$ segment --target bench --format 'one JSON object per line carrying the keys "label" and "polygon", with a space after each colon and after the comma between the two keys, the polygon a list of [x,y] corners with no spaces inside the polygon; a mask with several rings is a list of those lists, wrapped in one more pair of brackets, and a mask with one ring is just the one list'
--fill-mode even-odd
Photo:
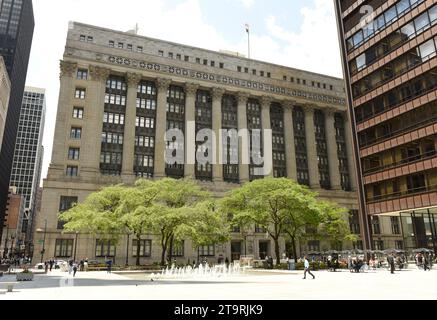
{"label": "bench", "polygon": [[5,285],[7,289],[7,292],[13,292],[14,285],[19,284],[19,282],[0,282],[0,285]]}

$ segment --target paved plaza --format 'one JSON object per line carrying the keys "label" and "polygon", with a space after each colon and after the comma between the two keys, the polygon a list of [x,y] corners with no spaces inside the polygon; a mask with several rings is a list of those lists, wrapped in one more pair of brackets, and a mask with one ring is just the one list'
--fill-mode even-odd
{"label": "paved plaza", "polygon": [[54,271],[47,275],[36,275],[34,281],[17,284],[13,293],[3,293],[5,288],[1,283],[7,281],[15,281],[15,276],[9,275],[0,278],[0,300],[30,299],[45,300],[105,300],[109,299],[126,300],[311,300],[338,300],[362,300],[392,300],[437,299],[437,270],[426,272],[412,269],[398,272],[393,275],[384,270],[365,273],[355,274],[345,271],[335,273],[323,271],[315,272],[316,279],[302,280],[302,272],[269,272],[265,271],[257,272],[251,272],[237,276],[214,278],[183,279],[179,280],[171,279],[150,281],[150,275],[140,274],[108,274],[104,272],[98,272],[78,273],[75,279],[65,273]]}

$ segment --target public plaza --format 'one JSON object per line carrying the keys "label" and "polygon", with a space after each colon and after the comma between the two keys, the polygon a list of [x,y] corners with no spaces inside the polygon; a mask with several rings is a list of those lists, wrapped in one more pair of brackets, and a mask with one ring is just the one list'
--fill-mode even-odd
{"label": "public plaza", "polygon": [[[436,299],[435,288],[437,284],[437,270],[433,270],[425,272],[411,264],[409,269],[401,271],[396,271],[394,275],[385,269],[363,273],[351,273],[346,270],[331,272],[324,271],[314,272],[316,279],[309,277],[303,281],[303,271],[275,271],[257,270],[247,271],[239,275],[222,277],[195,277],[187,279],[164,279],[152,281],[150,274],[136,273],[78,272],[75,278],[67,273],[56,270],[46,275],[42,274],[35,275],[34,281],[16,284],[12,293],[6,293],[2,285],[0,300],[114,300],[275,300],[419,300]],[[15,281],[15,275],[5,275],[0,282]]]}

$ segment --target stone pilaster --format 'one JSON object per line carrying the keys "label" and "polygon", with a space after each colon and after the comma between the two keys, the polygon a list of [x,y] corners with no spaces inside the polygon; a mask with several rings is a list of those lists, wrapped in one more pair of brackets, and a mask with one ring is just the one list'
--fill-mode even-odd
{"label": "stone pilaster", "polygon": [[[270,146],[271,151],[272,151],[272,140],[268,141],[265,141],[265,135],[267,130],[271,131],[272,127],[271,126],[271,122],[270,111],[273,100],[272,97],[264,96],[260,99],[261,103],[261,112],[262,132],[263,150],[265,166],[263,167],[270,172],[266,175],[266,177],[274,177],[273,166],[273,156],[272,152],[271,152],[267,152],[266,147]],[[271,163],[271,168],[266,168],[267,163]]]}
{"label": "stone pilaster", "polygon": [[[249,164],[250,160],[249,151],[249,137],[247,132],[243,136],[239,138],[239,167],[240,183],[242,184],[247,182],[250,180],[249,173]],[[237,97],[238,99],[238,129],[242,135],[243,134],[240,130],[247,129],[247,104],[249,95],[243,93],[239,93]]]}
{"label": "stone pilaster", "polygon": [[158,92],[157,102],[156,119],[155,123],[156,127],[155,149],[154,174],[154,178],[162,178],[166,176],[165,171],[166,164],[165,161],[166,144],[165,139],[165,135],[167,127],[167,92],[171,82],[169,79],[159,78],[156,83],[157,84]]}
{"label": "stone pilaster", "polygon": [[81,144],[81,169],[80,167],[81,176],[88,175],[94,177],[99,174],[100,170],[101,136],[103,128],[103,118],[105,99],[105,94],[106,82],[110,74],[110,70],[109,69],[96,66],[90,66],[89,70],[90,78],[86,93],[86,105],[84,111],[84,125]]}
{"label": "stone pilaster", "polygon": [[68,127],[71,122],[73,110],[74,90],[75,92],[74,81],[74,75],[77,69],[77,63],[74,63],[66,61],[60,61],[60,93],[58,103],[58,108],[55,131],[51,162],[50,166],[49,175],[64,175],[64,164],[67,158],[69,133]]}
{"label": "stone pilaster", "polygon": [[199,86],[196,84],[188,83],[190,84],[186,84],[186,104],[185,111],[186,115],[185,138],[185,177],[190,179],[195,179],[195,162],[196,156],[195,141],[196,137],[195,126],[195,110],[196,96]]}
{"label": "stone pilaster", "polygon": [[221,163],[221,152],[222,147],[220,143],[220,132],[222,128],[222,100],[225,90],[218,88],[212,88],[212,95],[213,99],[212,104],[212,117],[213,125],[212,129],[215,134],[216,138],[215,146],[215,150],[213,153],[215,156],[215,163],[213,166],[213,182],[223,182],[223,166]]}
{"label": "stone pilaster", "polygon": [[287,167],[287,177],[292,180],[297,181],[297,166],[296,161],[295,140],[294,135],[293,112],[293,108],[294,106],[292,101],[284,101],[282,105],[284,109],[284,128],[285,144]]}
{"label": "stone pilaster", "polygon": [[122,176],[124,182],[127,183],[135,181],[133,168],[134,164],[135,147],[136,125],[136,105],[137,97],[138,85],[142,78],[141,74],[133,73],[127,73],[126,78],[128,86],[125,119],[124,141],[123,146]]}
{"label": "stone pilaster", "polygon": [[305,119],[305,128],[307,147],[307,154],[309,170],[310,186],[311,188],[318,189],[320,188],[320,177],[318,165],[317,150],[316,140],[315,136],[314,109],[311,105],[304,105]]}
{"label": "stone pilaster", "polygon": [[339,166],[338,149],[336,137],[335,120],[335,109],[329,107],[325,112],[325,125],[328,156],[331,185],[333,190],[341,190],[341,180]]}

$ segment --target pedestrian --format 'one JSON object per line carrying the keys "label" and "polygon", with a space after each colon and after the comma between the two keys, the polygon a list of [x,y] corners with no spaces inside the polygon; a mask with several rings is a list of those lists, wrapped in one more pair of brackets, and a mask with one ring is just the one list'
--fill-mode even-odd
{"label": "pedestrian", "polygon": [[78,263],[74,262],[73,267],[73,276],[74,278],[76,274],[78,269],[77,264]]}
{"label": "pedestrian", "polygon": [[424,257],[424,271],[431,270],[429,267],[429,256],[427,252]]}
{"label": "pedestrian", "polygon": [[109,275],[112,271],[112,260],[108,259],[106,262],[107,266],[107,272]]}
{"label": "pedestrian", "polygon": [[52,259],[51,258],[49,262],[50,268],[50,272],[52,272],[52,269],[54,264],[54,260]]}
{"label": "pedestrian", "polygon": [[390,268],[391,274],[394,274],[395,268],[395,260],[392,254],[391,254],[387,257],[387,261],[388,263]]}
{"label": "pedestrian", "polygon": [[83,272],[84,270],[84,262],[83,258],[80,262],[80,271]]}
{"label": "pedestrian", "polygon": [[69,263],[69,275],[70,273],[70,276],[73,271],[73,260],[70,260]]}
{"label": "pedestrian", "polygon": [[48,272],[49,264],[46,260],[44,264],[45,266],[45,274],[49,273]]}
{"label": "pedestrian", "polygon": [[304,258],[304,269],[305,267],[304,275],[304,279],[303,277],[304,281],[306,278],[306,274],[309,273],[313,278],[314,280],[315,278],[315,276],[311,273],[310,268],[310,264],[306,256]]}
{"label": "pedestrian", "polygon": [[87,272],[88,270],[88,259],[89,258],[85,259],[84,264],[84,271]]}

